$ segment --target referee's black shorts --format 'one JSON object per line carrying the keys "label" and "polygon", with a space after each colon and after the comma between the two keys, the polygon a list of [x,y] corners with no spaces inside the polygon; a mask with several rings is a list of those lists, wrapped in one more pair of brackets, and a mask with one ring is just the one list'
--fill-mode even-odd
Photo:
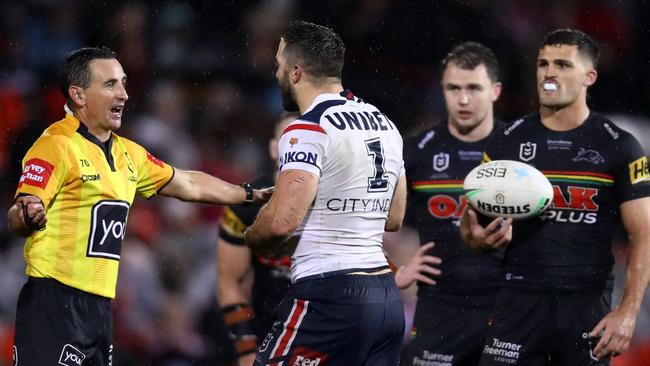
{"label": "referee's black shorts", "polygon": [[75,289],[52,279],[30,277],[21,290],[18,300],[15,328],[14,359],[14,366],[34,366],[53,365],[78,366],[82,365],[107,366],[112,365],[113,331],[111,304],[110,299]]}

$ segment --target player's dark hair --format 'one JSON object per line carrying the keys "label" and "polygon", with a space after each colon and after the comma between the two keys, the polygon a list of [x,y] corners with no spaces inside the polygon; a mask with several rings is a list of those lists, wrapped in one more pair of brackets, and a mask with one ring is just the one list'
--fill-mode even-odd
{"label": "player's dark hair", "polygon": [[542,42],[540,46],[540,50],[549,45],[576,45],[579,53],[591,61],[594,67],[597,67],[600,52],[597,44],[586,34],[580,30],[572,29],[557,29],[547,34]]}
{"label": "player's dark hair", "polygon": [[465,42],[454,47],[445,57],[442,62],[443,68],[447,67],[450,62],[465,70],[472,70],[482,64],[486,67],[487,72],[489,79],[493,82],[499,82],[499,71],[498,62],[494,53],[491,49],[482,44],[475,42]]}
{"label": "player's dark hair", "polygon": [[78,86],[86,89],[90,85],[91,79],[91,72],[89,68],[90,62],[95,59],[116,59],[117,57],[113,51],[106,47],[99,48],[91,47],[74,50],[66,55],[59,71],[59,87],[61,92],[66,99],[69,99],[68,88],[72,85]]}
{"label": "player's dark hair", "polygon": [[304,21],[292,21],[281,35],[285,42],[285,51],[290,61],[301,65],[309,75],[316,79],[327,77],[335,77],[341,79],[341,75],[344,61],[345,46],[340,36],[331,29],[320,25]]}

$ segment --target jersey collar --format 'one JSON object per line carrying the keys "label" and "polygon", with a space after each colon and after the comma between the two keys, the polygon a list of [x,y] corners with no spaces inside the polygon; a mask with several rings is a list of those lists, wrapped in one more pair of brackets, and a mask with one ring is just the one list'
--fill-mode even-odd
{"label": "jersey collar", "polygon": [[312,110],[316,106],[321,103],[325,101],[332,100],[354,100],[354,95],[350,90],[346,89],[340,93],[326,93],[320,94],[315,98],[313,102],[303,113],[303,115]]}
{"label": "jersey collar", "polygon": [[111,131],[111,136],[105,143],[101,142],[98,138],[90,133],[86,125],[73,115],[71,114],[67,114],[66,118],[71,118],[79,123],[79,125],[76,131],[78,133],[86,139],[96,145],[101,149],[104,154],[106,158],[108,163],[113,171],[115,171],[114,164],[114,160],[112,154],[113,134]]}

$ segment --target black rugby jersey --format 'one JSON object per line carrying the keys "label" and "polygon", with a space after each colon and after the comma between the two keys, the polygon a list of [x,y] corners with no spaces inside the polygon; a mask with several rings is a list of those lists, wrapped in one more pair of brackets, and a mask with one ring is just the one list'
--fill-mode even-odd
{"label": "black rugby jersey", "polygon": [[[258,319],[263,323],[272,322],[274,310],[291,285],[290,276],[290,259],[289,255],[267,257],[252,254],[252,264],[254,272],[254,281],[252,291],[252,305]],[[244,236],[244,230],[253,223],[261,206],[233,206],[227,208],[221,221],[219,234],[222,239],[234,245],[245,245]],[[273,175],[265,175],[250,183],[256,189],[269,187],[274,185]],[[271,327],[262,325],[261,330],[265,332]]]}
{"label": "black rugby jersey", "polygon": [[[442,263],[439,267],[442,272],[435,287],[418,282],[421,291],[438,291],[461,294],[469,292],[474,293],[493,290],[500,279],[501,258],[498,254],[492,255],[479,255],[473,252],[463,243],[459,233],[459,223],[460,217],[467,203],[463,191],[463,182],[465,177],[473,168],[481,163],[482,153],[488,138],[475,142],[463,142],[452,136],[448,129],[447,123],[442,123],[427,131],[404,141],[404,156],[409,192],[406,224],[417,229],[422,244],[434,240],[435,246],[428,254],[442,258]],[[497,122],[492,133],[505,125],[501,122]]]}
{"label": "black rugby jersey", "polygon": [[614,260],[611,250],[611,245],[614,232],[620,220],[619,205],[626,201],[650,195],[650,184],[647,158],[637,140],[629,133],[619,128],[606,118],[592,112],[582,125],[570,131],[552,131],[542,124],[538,113],[524,117],[493,136],[487,144],[484,159],[489,160],[507,159],[521,161],[534,166],[543,172],[553,185],[554,197],[552,206],[539,217],[513,223],[513,239],[506,252],[505,279],[507,286],[554,290],[601,290],[612,286],[612,268]]}

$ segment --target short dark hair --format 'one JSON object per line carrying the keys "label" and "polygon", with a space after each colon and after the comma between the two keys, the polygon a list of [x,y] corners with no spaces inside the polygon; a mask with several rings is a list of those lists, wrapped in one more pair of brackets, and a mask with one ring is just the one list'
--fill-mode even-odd
{"label": "short dark hair", "polygon": [[597,67],[600,52],[597,44],[586,34],[580,30],[572,29],[557,29],[547,34],[540,46],[540,50],[549,45],[573,45],[577,46],[578,52],[584,57],[585,57],[591,61],[594,67]]}
{"label": "short dark hair", "polygon": [[292,21],[281,35],[285,42],[285,51],[289,56],[294,58],[295,62],[300,63],[308,74],[315,78],[332,77],[341,78],[344,60],[345,46],[340,36],[331,29],[327,27],[304,21]]}
{"label": "short dark hair", "polygon": [[464,42],[454,47],[445,57],[442,62],[444,69],[448,66],[449,63],[453,63],[463,69],[468,70],[472,70],[482,64],[486,67],[487,72],[489,79],[493,82],[499,82],[499,69],[498,62],[494,53],[491,49],[484,45],[476,42]]}
{"label": "short dark hair", "polygon": [[106,47],[97,48],[95,47],[88,47],[75,50],[67,54],[59,70],[59,87],[61,92],[66,99],[69,99],[68,88],[72,85],[76,85],[86,89],[90,85],[91,77],[91,73],[89,67],[90,61],[97,59],[116,59],[117,57],[113,51]]}

